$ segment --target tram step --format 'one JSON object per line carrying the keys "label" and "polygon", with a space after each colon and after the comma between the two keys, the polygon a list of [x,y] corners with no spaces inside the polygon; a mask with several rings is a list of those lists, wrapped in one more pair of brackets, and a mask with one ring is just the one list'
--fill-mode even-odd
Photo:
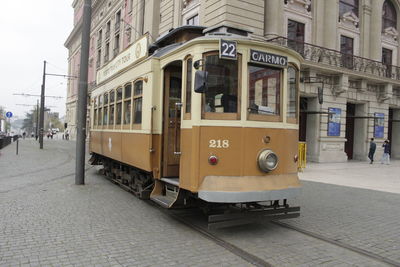
{"label": "tram step", "polygon": [[175,201],[176,199],[169,196],[163,195],[155,195],[150,197],[151,199],[152,200],[156,202],[160,205],[165,208],[170,208]]}
{"label": "tram step", "polygon": [[165,183],[173,185],[179,187],[179,178],[161,178],[161,181],[165,182]]}

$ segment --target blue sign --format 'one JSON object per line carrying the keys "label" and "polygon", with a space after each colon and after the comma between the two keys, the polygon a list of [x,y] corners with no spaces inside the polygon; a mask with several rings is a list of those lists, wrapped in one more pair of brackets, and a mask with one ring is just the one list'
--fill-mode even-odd
{"label": "blue sign", "polygon": [[12,112],[7,112],[6,115],[7,118],[11,118],[13,116]]}
{"label": "blue sign", "polygon": [[384,113],[374,113],[374,118],[375,116],[374,123],[374,137],[377,138],[383,138],[384,136]]}
{"label": "blue sign", "polygon": [[328,120],[328,136],[340,136],[341,124],[341,109],[339,108],[328,108],[329,115]]}

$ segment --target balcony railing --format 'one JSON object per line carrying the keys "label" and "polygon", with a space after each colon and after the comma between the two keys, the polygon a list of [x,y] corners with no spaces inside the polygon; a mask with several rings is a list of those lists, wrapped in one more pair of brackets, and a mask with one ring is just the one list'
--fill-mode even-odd
{"label": "balcony railing", "polygon": [[306,43],[288,39],[284,37],[276,37],[267,41],[269,42],[290,48],[301,54],[306,61],[337,67],[344,68],[362,73],[379,77],[392,78],[390,79],[400,80],[400,68],[396,66],[384,64],[381,62],[349,54],[342,53],[339,51]]}

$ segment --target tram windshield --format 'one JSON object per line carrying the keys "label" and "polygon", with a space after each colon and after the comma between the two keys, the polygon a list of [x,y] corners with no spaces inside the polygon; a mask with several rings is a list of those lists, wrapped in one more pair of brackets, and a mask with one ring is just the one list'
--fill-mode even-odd
{"label": "tram windshield", "polygon": [[[207,73],[207,89],[204,95],[203,104],[203,113],[237,113],[239,109],[238,108],[239,82],[239,60],[236,61],[223,59],[219,58],[218,54],[214,54],[205,56],[205,70]],[[212,116],[208,118],[212,118]]]}

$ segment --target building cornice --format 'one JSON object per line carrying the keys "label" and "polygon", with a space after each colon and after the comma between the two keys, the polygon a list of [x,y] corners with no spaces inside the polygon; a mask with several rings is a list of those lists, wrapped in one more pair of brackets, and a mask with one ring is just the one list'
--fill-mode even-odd
{"label": "building cornice", "polygon": [[[72,31],[68,37],[64,44],[65,47],[68,48],[72,45],[71,44],[79,34],[80,33],[81,33],[83,21],[83,16],[75,25]],[[104,1],[105,0],[94,0],[92,4],[92,14],[95,14],[101,5]],[[73,7],[76,5],[79,0],[75,0],[72,5]]]}
{"label": "building cornice", "polygon": [[75,26],[74,28],[68,37],[64,44],[65,47],[69,49],[71,45],[71,44],[79,34],[80,33],[81,33],[83,21],[82,17]]}

